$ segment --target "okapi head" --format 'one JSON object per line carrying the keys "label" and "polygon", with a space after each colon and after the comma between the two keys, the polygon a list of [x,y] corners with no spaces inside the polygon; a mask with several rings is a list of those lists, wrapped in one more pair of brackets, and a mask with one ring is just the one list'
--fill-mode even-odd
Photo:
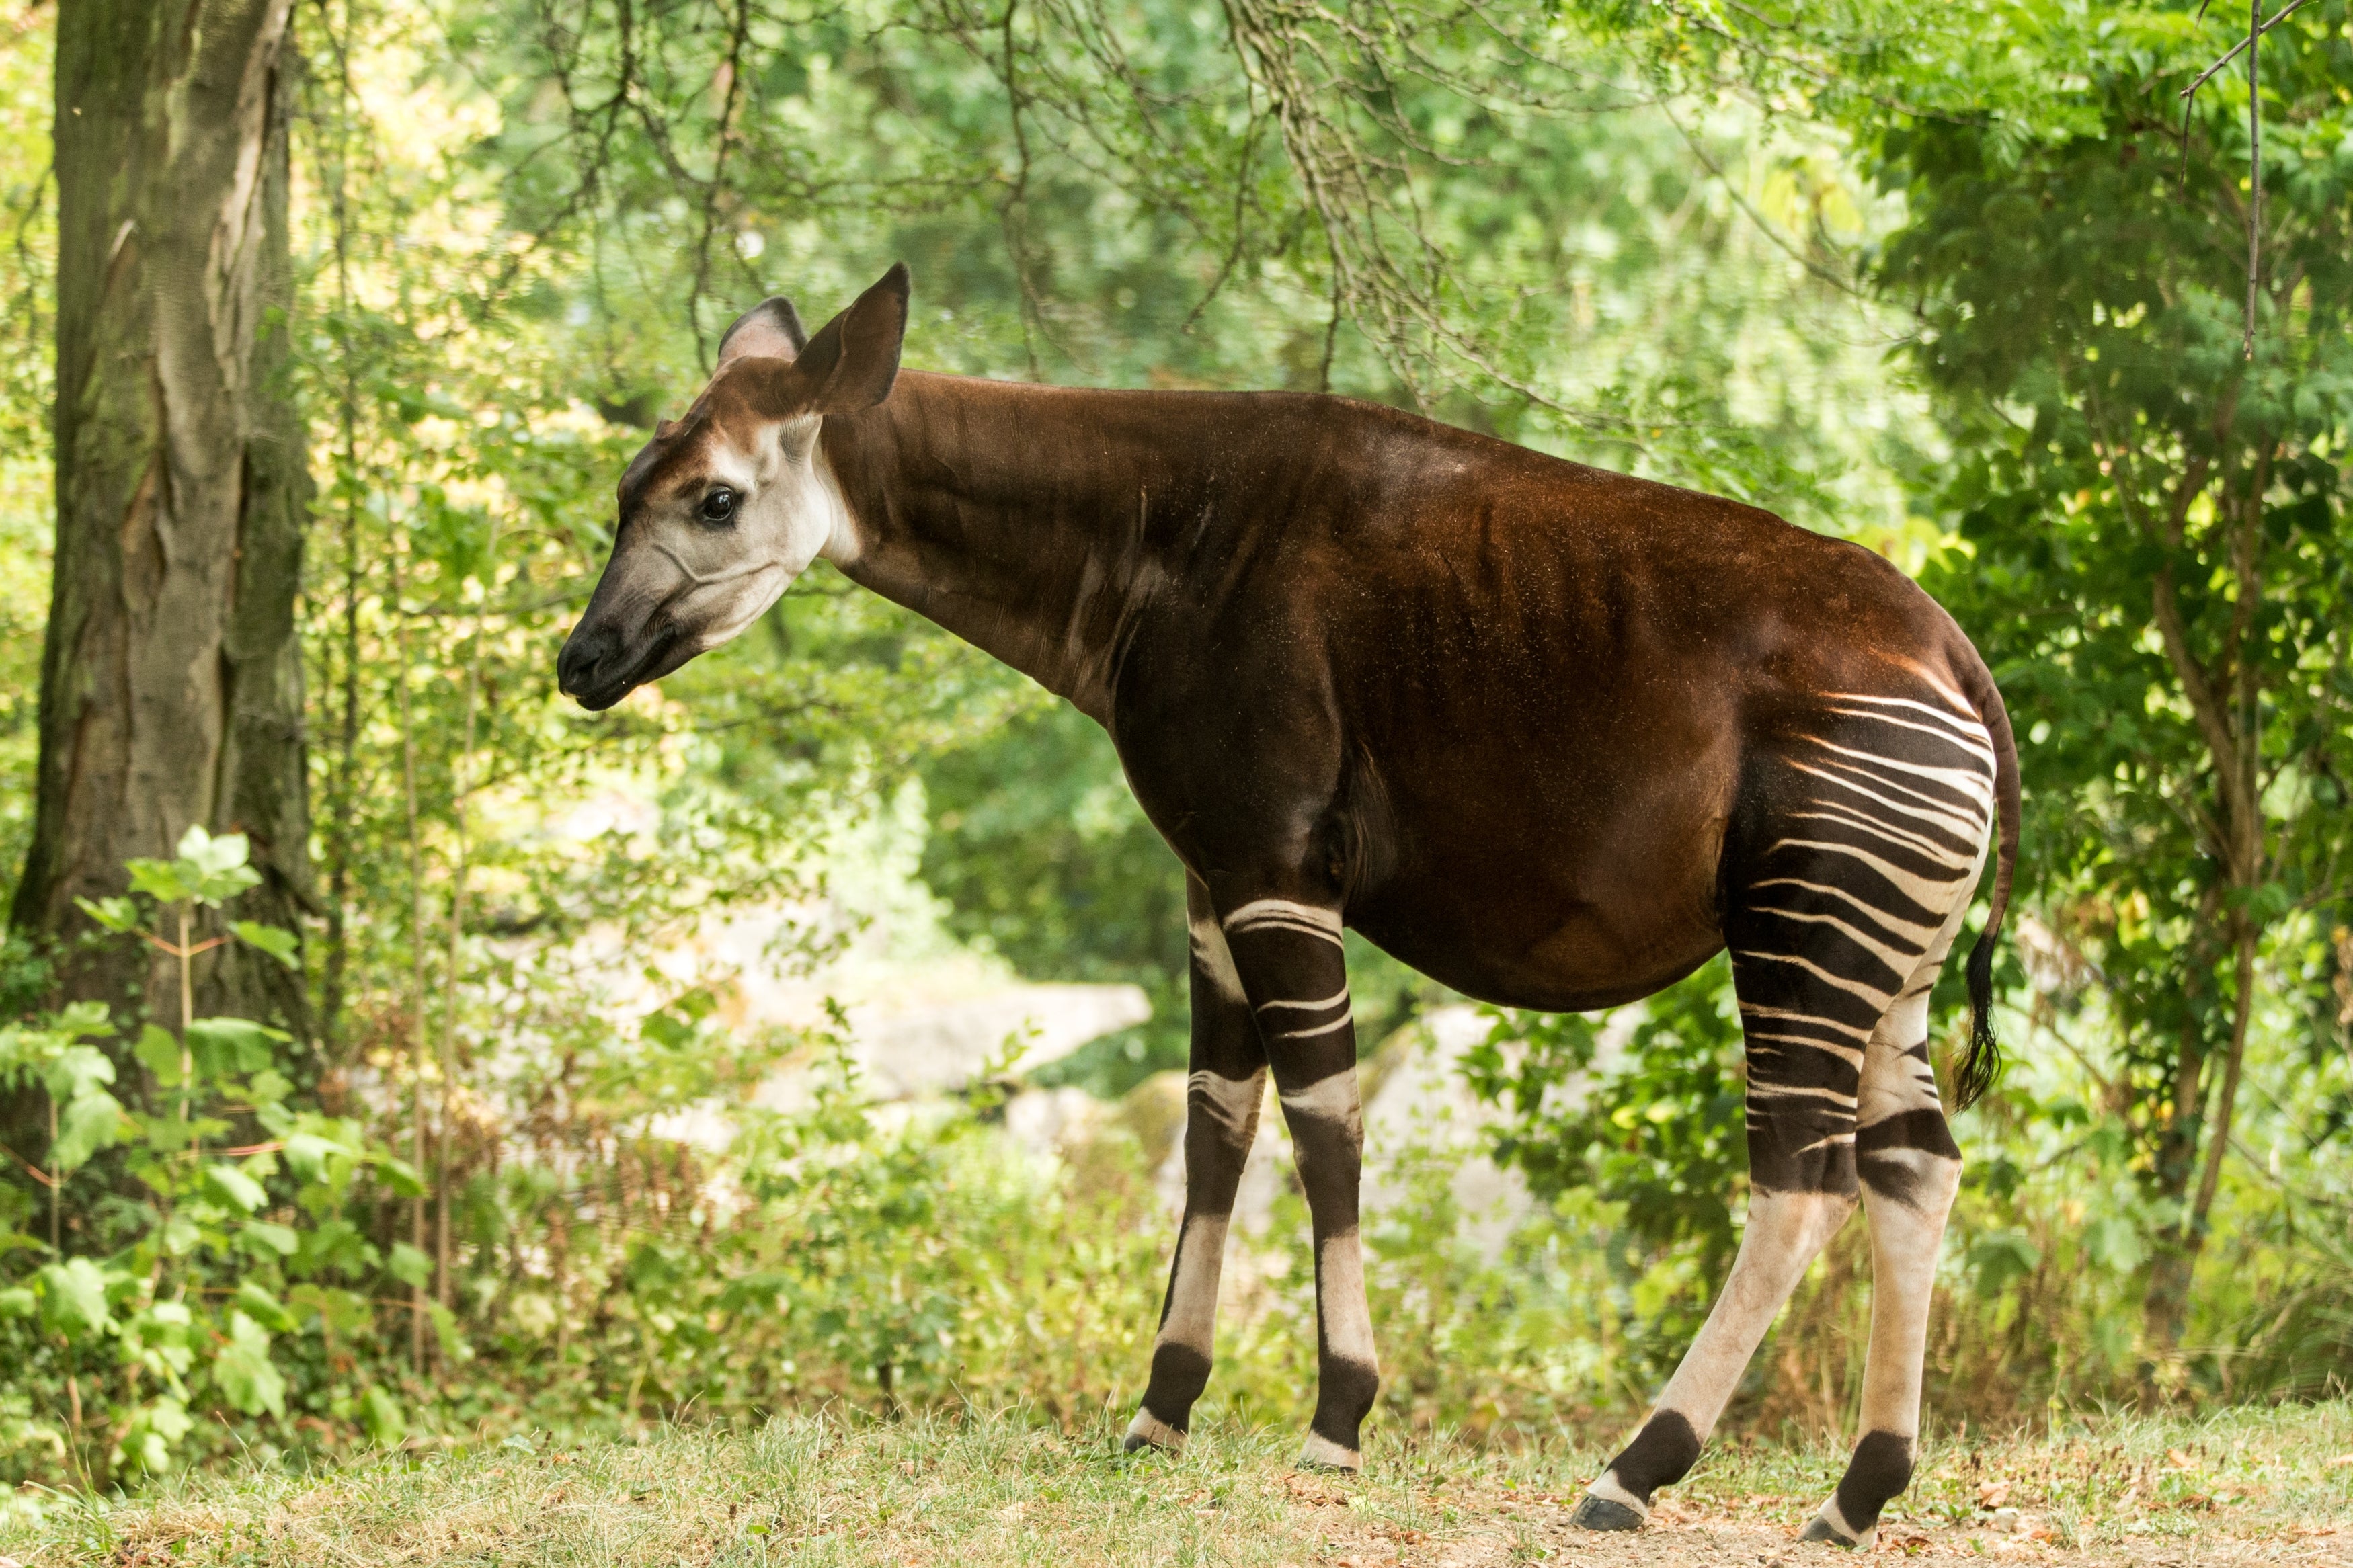
{"label": "okapi head", "polygon": [[847,507],[819,453],[818,436],[825,416],[853,413],[882,402],[895,379],[907,318],[910,279],[902,263],[811,337],[788,300],[776,296],[740,317],[723,337],[712,378],[682,419],[661,424],[620,479],[613,551],[593,596],[556,661],[560,688],[592,710],[601,710],[737,635],[770,607],[814,558],[854,547]]}

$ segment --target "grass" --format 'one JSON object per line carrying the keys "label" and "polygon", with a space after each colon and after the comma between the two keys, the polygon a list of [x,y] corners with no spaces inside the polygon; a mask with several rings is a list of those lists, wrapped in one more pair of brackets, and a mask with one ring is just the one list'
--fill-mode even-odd
{"label": "grass", "polygon": [[[1092,1568],[1092,1564],[1430,1565],[1521,1563],[1799,1563],[1829,1551],[1797,1545],[1793,1534],[1836,1479],[1843,1450],[1746,1442],[1717,1446],[1688,1483],[1664,1495],[1653,1527],[1634,1539],[1571,1535],[1566,1513],[1601,1454],[1566,1439],[1488,1450],[1377,1429],[1365,1478],[1346,1480],[1293,1470],[1297,1434],[1223,1424],[1204,1428],[1183,1457],[1117,1458],[1113,1422],[1072,1436],[1006,1415],[879,1420],[786,1416],[748,1434],[679,1427],[639,1443],[543,1452],[518,1440],[464,1450],[399,1453],[305,1477],[254,1472],[176,1479],[141,1499],[66,1503],[0,1537],[0,1552],[20,1564],[917,1564],[928,1568]],[[1889,1515],[1881,1548],[1904,1553],[2104,1563],[2353,1562],[2353,1407],[2339,1404],[2183,1419],[2114,1418],[2020,1437],[1947,1436],[1928,1446],[1915,1486]]]}

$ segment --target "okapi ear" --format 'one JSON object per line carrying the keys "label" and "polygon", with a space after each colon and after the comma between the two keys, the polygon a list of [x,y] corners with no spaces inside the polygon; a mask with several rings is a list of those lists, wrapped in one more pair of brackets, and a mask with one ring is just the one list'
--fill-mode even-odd
{"label": "okapi ear", "polygon": [[805,400],[796,399],[802,411],[819,414],[850,413],[879,404],[889,395],[895,379],[908,319],[911,277],[904,263],[897,263],[847,309],[812,336],[796,363],[796,376],[805,390]]}
{"label": "okapi ear", "polygon": [[788,299],[781,295],[771,297],[736,319],[720,342],[714,374],[739,358],[756,357],[793,360],[805,349],[809,339]]}

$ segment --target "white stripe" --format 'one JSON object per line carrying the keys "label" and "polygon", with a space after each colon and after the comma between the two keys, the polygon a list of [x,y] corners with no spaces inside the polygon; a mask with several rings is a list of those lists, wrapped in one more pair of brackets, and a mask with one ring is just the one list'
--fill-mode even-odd
{"label": "white stripe", "polygon": [[1319,1300],[1324,1344],[1336,1358],[1377,1370],[1377,1353],[1367,1303],[1358,1231],[1353,1229],[1326,1238],[1320,1251],[1318,1262]]}
{"label": "white stripe", "polygon": [[1329,1034],[1353,1024],[1353,1008],[1337,1018],[1324,1024],[1276,1033],[1267,1037],[1276,1040],[1300,1039]]}
{"label": "white stripe", "polygon": [[[1750,891],[1778,886],[1794,886],[1813,891],[1832,894],[1884,923],[1905,930],[1932,934],[1940,929],[1940,925],[1909,921],[1878,908],[1850,890],[1833,884],[1818,883],[1805,879],[1785,877],[1763,879],[1750,885]],[[1925,941],[1920,951],[1926,952]]]}
{"label": "white stripe", "polygon": [[1971,732],[1962,732],[1883,714],[1873,713],[1852,709],[1832,708],[1826,710],[1833,714],[1887,723],[1893,726],[1924,733],[1983,757],[1990,764],[1995,761],[1989,735],[1981,730]]}
{"label": "white stripe", "polygon": [[1268,897],[1247,903],[1223,916],[1220,922],[1229,933],[1271,921],[1285,921],[1297,923],[1337,940],[1343,925],[1337,912],[1286,900]]}
{"label": "white stripe", "polygon": [[1857,847],[1826,841],[1784,838],[1768,847],[1768,853],[1786,847],[1810,847],[1835,853],[1855,859],[1879,872],[1915,902],[1931,908],[1962,879],[1960,875],[1938,879],[1922,877]]}
{"label": "white stripe", "polygon": [[1746,1090],[1747,1100],[1751,1105],[1761,1100],[1815,1099],[1851,1110],[1858,1104],[1858,1097],[1832,1089],[1801,1086],[1778,1086],[1752,1081]]}
{"label": "white stripe", "polygon": [[[1865,779],[1921,803],[1927,809],[1980,823],[1989,821],[1989,817],[1964,812],[1964,806],[1882,776],[1889,763],[1869,752],[1854,752],[1817,742],[1824,750],[1840,751],[1848,757],[1863,759],[1862,763],[1833,761],[1821,763],[1815,769],[1820,776],[1845,775]],[[1810,765],[1792,758],[1789,765],[1805,769]],[[1976,792],[1967,792],[1974,798]]]}
{"label": "white stripe", "polygon": [[1804,1047],[1830,1055],[1858,1068],[1865,1058],[1866,1051],[1862,1048],[1843,1047],[1805,1037],[1744,1030],[1744,1039],[1748,1042],[1769,1042]]}
{"label": "white stripe", "polygon": [[1291,1009],[1311,1011],[1324,1009],[1345,1002],[1350,994],[1345,985],[1340,991],[1326,998],[1317,1001],[1296,1001],[1278,1000],[1259,1004],[1258,1011],[1262,1012],[1277,1009]]}
{"label": "white stripe", "polygon": [[1213,988],[1221,998],[1231,1004],[1244,1004],[1246,996],[1223,932],[1213,920],[1188,921],[1194,961],[1211,982]]}
{"label": "white stripe", "polygon": [[1280,1097],[1287,1115],[1307,1114],[1348,1123],[1356,1121],[1361,1112],[1356,1070],[1353,1066],[1300,1090],[1282,1093]]}
{"label": "white stripe", "polygon": [[1796,955],[1767,952],[1756,950],[1735,950],[1734,957],[1786,963],[1810,972],[1835,988],[1873,1003],[1875,1011],[1883,1015],[1891,994],[1862,983],[1849,981],[1806,959]]}
{"label": "white stripe", "polygon": [[[1825,752],[1837,752],[1841,757],[1858,757],[1872,765],[1930,781],[1983,804],[1993,804],[1993,774],[1978,773],[1977,769],[1936,769],[1912,762],[1903,762],[1873,752],[1860,752],[1850,745],[1838,745],[1819,736],[1809,736]],[[1898,791],[1905,785],[1889,785]]]}
{"label": "white stripe", "polygon": [[1859,1041],[1868,1042],[1873,1031],[1847,1025],[1832,1019],[1798,1010],[1770,1007],[1744,1002],[1736,1005],[1744,1019],[1749,1016],[1791,1019],[1814,1024],[1850,1035]]}
{"label": "white stripe", "polygon": [[1238,1134],[1249,1130],[1263,1100],[1262,1076],[1257,1075],[1238,1081],[1207,1070],[1196,1070],[1187,1077],[1188,1108],[1199,1102],[1225,1128]]}
{"label": "white stripe", "polygon": [[1983,723],[1974,708],[1954,692],[1956,706],[1948,710],[1911,699],[1856,692],[1831,692],[1823,694],[1829,700],[1861,702],[1913,709],[1927,715],[1959,724],[1974,725],[1982,731]]}
{"label": "white stripe", "polygon": [[1222,1254],[1229,1225],[1228,1217],[1196,1215],[1186,1221],[1180,1236],[1176,1277],[1170,1288],[1166,1316],[1155,1339],[1155,1344],[1178,1343],[1208,1357],[1213,1348]]}
{"label": "white stripe", "polygon": [[1874,819],[1836,802],[1817,802],[1820,809],[1789,813],[1792,820],[1822,820],[1848,826],[1873,835],[1889,843],[1904,847],[1941,864],[1958,865],[1966,858],[1974,859],[1974,845],[1967,851],[1951,851],[1919,833]]}
{"label": "white stripe", "polygon": [[1881,958],[1899,976],[1907,975],[1920,956],[1920,950],[1894,947],[1873,937],[1836,916],[1826,913],[1796,911],[1770,906],[1755,906],[1755,912],[1768,914],[1785,920],[1831,925],[1847,933],[1852,940]]}
{"label": "white stripe", "polygon": [[[1980,818],[1950,806],[1908,806],[1841,775],[1851,774],[1869,778],[1869,774],[1850,766],[1820,767],[1791,758],[1788,764],[1795,770],[1822,779],[1835,788],[1865,796],[1889,810],[1925,820],[1962,838],[1982,839],[1988,825]],[[1903,786],[1891,784],[1884,787],[1899,789]],[[1918,799],[1915,792],[1904,791]]]}

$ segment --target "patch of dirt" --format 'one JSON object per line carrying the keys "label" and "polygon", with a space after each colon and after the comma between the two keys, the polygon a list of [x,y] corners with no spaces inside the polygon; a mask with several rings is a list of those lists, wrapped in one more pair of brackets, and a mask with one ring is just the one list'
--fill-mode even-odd
{"label": "patch of dirt", "polygon": [[[1838,1547],[1798,1541],[1798,1526],[1664,1505],[1641,1531],[1620,1534],[1580,1531],[1568,1523],[1573,1500],[1534,1500],[1482,1510],[1455,1529],[1429,1532],[1373,1528],[1349,1531],[1314,1561],[1317,1568],[1498,1568],[1535,1563],[1576,1568],[1827,1568],[1856,1560]],[[2240,1535],[2215,1531],[2075,1545],[2038,1516],[2022,1513],[2014,1518],[1960,1525],[1926,1524],[1899,1520],[1883,1524],[1872,1556],[1898,1560],[1968,1560],[1981,1563],[2065,1564],[2072,1568],[2207,1568],[2211,1565],[2296,1564],[2317,1568],[2353,1568],[2353,1532],[2332,1525],[2253,1524]]]}

